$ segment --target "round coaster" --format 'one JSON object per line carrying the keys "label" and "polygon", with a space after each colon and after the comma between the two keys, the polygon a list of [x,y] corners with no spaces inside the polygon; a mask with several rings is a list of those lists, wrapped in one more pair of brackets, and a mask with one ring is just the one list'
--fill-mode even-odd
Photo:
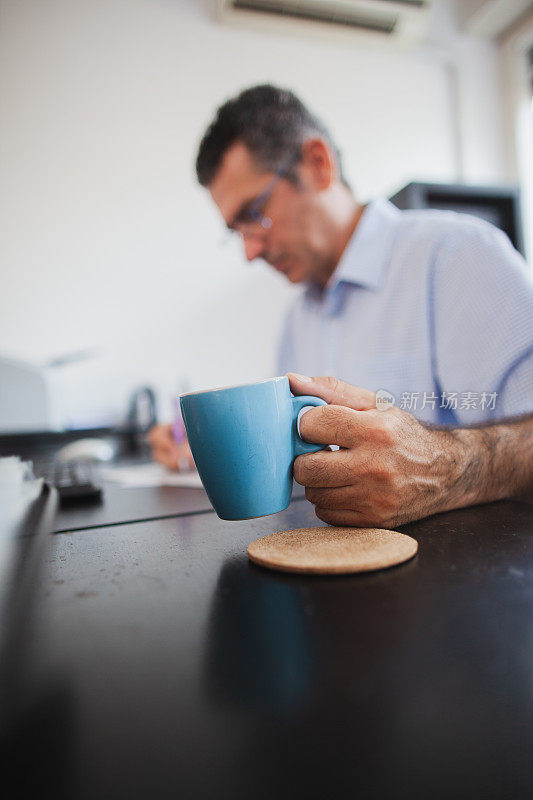
{"label": "round coaster", "polygon": [[401,563],[413,557],[418,549],[418,543],[410,537],[401,533],[383,529],[335,527],[326,526],[282,531],[265,536],[252,542],[247,549],[248,556],[254,562],[268,568],[291,572],[325,574],[334,574],[364,572],[387,568]]}

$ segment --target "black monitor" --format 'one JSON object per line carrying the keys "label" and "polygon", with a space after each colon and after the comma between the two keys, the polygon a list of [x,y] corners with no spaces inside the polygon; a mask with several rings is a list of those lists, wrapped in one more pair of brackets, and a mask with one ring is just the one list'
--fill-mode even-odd
{"label": "black monitor", "polygon": [[493,187],[452,184],[439,184],[412,182],[390,197],[390,201],[401,209],[436,209],[447,210],[474,215],[491,223],[505,232],[516,249],[524,256],[524,245],[520,211],[519,189],[512,187]]}

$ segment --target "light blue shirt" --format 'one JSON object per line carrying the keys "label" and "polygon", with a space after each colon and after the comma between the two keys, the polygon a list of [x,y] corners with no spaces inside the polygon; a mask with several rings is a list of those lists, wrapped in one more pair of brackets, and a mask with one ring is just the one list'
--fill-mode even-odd
{"label": "light blue shirt", "polygon": [[502,232],[479,218],[443,211],[400,211],[387,201],[375,199],[366,208],[325,290],[321,293],[316,285],[308,284],[290,308],[282,335],[278,360],[279,374],[291,371],[314,376],[333,375],[356,386],[393,393],[396,405],[424,421],[441,425],[467,425],[533,411],[533,284],[525,263]]}

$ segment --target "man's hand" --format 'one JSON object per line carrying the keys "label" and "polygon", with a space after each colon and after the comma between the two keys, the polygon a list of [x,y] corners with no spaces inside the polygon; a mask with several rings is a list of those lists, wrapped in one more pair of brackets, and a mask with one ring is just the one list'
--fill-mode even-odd
{"label": "man's hand", "polygon": [[[306,378],[288,373],[291,389],[295,395],[315,395],[325,400],[329,405],[311,409],[301,417],[300,433],[306,441],[341,446],[337,451],[326,450],[300,456],[294,462],[294,479],[306,488],[306,498],[315,505],[316,515],[326,523],[341,525],[391,527],[442,511],[511,496],[531,487],[533,480],[533,421],[531,417],[476,429],[439,430],[426,427],[409,414],[395,407],[382,411],[376,410],[374,394],[332,378]],[[516,463],[520,446],[528,456],[517,470]]]}
{"label": "man's hand", "polygon": [[188,470],[194,468],[194,463],[190,449],[187,441],[177,444],[172,436],[172,424],[166,425],[156,425],[149,431],[148,440],[152,448],[152,458],[160,462],[171,469],[178,470]]}

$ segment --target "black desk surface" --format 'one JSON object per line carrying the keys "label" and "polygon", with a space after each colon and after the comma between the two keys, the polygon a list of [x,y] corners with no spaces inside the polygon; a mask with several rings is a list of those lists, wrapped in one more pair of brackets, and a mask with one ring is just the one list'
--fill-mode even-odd
{"label": "black desk surface", "polygon": [[56,796],[127,798],[399,798],[523,798],[533,796],[531,769],[533,694],[533,506],[504,502],[434,517],[401,528],[419,541],[419,553],[412,561],[389,570],[359,576],[307,577],[271,572],[248,562],[244,551],[251,540],[275,530],[320,524],[306,500],[295,500],[286,512],[252,521],[224,523],[211,513],[55,535],[44,575],[34,637],[36,674],[47,676],[53,731],[41,722],[39,746],[46,764],[53,764]]}
{"label": "black desk surface", "polygon": [[[102,502],[58,509],[54,525],[56,532],[66,532],[89,528],[106,526],[211,511],[212,506],[203,488],[152,487],[148,488],[126,488],[110,481],[103,481],[104,496]],[[34,462],[36,475],[42,475],[39,466],[41,461],[50,462],[60,447],[76,439],[107,434],[106,440],[115,443],[120,450],[118,460],[114,462],[117,466],[127,466],[145,463],[149,460],[147,453],[134,453],[127,451],[123,440],[127,434],[104,430],[97,430],[0,436],[0,455],[15,455]]]}
{"label": "black desk surface", "polygon": [[135,522],[212,511],[212,507],[204,488],[163,487],[129,488],[110,482],[102,483],[104,493],[102,502],[89,505],[83,505],[59,509],[55,523],[55,532],[69,532],[83,529]]}
{"label": "black desk surface", "polygon": [[[110,482],[103,482],[104,493],[102,502],[96,504],[75,506],[71,508],[59,508],[54,525],[55,532],[65,533],[84,529],[180,516],[214,511],[204,488],[163,487],[129,488]],[[305,489],[294,482],[293,487],[293,497],[303,497]]]}

